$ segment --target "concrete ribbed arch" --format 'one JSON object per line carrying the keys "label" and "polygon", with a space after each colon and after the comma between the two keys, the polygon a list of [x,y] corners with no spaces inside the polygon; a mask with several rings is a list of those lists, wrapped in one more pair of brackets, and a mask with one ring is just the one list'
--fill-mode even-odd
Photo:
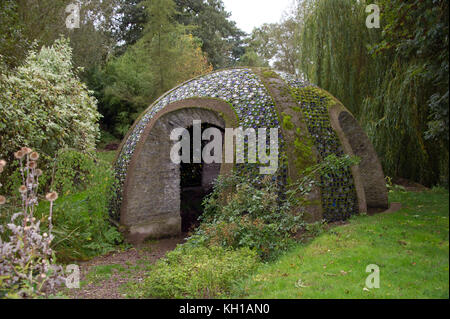
{"label": "concrete ribbed arch", "polygon": [[[222,128],[231,127],[237,127],[237,119],[231,107],[225,102],[214,99],[199,99],[182,100],[168,105],[155,116],[147,125],[138,143],[129,165],[124,188],[120,219],[121,224],[127,227],[128,231],[127,237],[132,242],[138,242],[148,237],[159,237],[179,234],[181,230],[180,203],[180,174],[179,165],[173,163],[170,159],[170,150],[173,144],[170,140],[170,134],[173,129],[180,127],[187,128],[192,125],[194,119]],[[222,164],[220,173],[225,174],[231,170],[231,164]]]}
{"label": "concrete ribbed arch", "polygon": [[383,172],[382,167],[375,150],[368,137],[354,117],[347,111],[341,111],[338,116],[338,120],[341,128],[349,142],[353,153],[361,159],[359,166],[359,170],[364,190],[366,203],[368,208],[380,208],[384,209],[388,208],[388,195]]}

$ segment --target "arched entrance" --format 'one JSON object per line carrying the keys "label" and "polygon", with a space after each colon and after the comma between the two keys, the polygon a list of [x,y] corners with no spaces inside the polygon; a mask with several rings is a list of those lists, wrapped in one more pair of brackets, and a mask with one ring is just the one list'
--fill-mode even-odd
{"label": "arched entrance", "polygon": [[193,107],[176,109],[163,115],[156,120],[149,131],[147,137],[140,146],[139,154],[134,161],[132,168],[127,179],[127,191],[120,223],[128,226],[128,239],[132,242],[139,242],[147,238],[158,238],[180,234],[182,230],[186,230],[195,225],[199,212],[195,215],[192,211],[196,207],[184,207],[185,224],[182,229],[183,220],[182,215],[182,204],[189,203],[189,189],[185,189],[182,196],[182,186],[189,187],[189,182],[196,181],[199,185],[190,185],[197,188],[197,205],[210,190],[210,185],[220,172],[221,164],[216,165],[212,164],[200,166],[197,170],[197,180],[182,179],[180,164],[173,163],[170,157],[170,152],[174,143],[170,138],[171,132],[176,128],[190,129],[194,120],[199,120],[206,125],[225,130],[225,121],[218,113],[204,108],[197,108]]}
{"label": "arched entrance", "polygon": [[[182,232],[187,232],[193,229],[199,225],[198,218],[203,212],[202,202],[207,195],[211,193],[215,179],[219,176],[221,164],[219,163],[205,163],[202,157],[201,163],[193,163],[193,126],[189,126],[188,130],[191,138],[190,143],[190,163],[180,163],[180,192],[181,198],[180,209],[182,228]],[[223,146],[223,128],[207,123],[202,123],[201,128],[201,132],[203,132],[207,129],[213,127],[219,129],[222,133],[222,148]],[[212,136],[211,140],[202,140],[202,148],[214,139]]]}

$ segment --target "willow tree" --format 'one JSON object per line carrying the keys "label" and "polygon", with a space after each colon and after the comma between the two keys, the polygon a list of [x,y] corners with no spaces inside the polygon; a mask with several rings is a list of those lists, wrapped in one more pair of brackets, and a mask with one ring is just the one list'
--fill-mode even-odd
{"label": "willow tree", "polygon": [[299,68],[310,81],[327,90],[336,96],[358,117],[361,105],[366,93],[376,86],[376,80],[373,76],[379,66],[375,63],[367,50],[367,45],[378,42],[380,35],[380,31],[366,28],[365,23],[366,18],[365,7],[365,1],[343,0],[308,0],[300,3],[297,10],[297,16],[302,32],[302,37],[300,45],[300,63]]}
{"label": "willow tree", "polygon": [[376,59],[383,61],[385,73],[379,79],[379,84],[376,89],[368,94],[363,106],[361,118],[377,149],[383,152],[385,168],[388,173],[409,178],[428,185],[439,183],[448,185],[449,100],[448,77],[449,68],[448,37],[448,1],[442,0],[432,1],[411,1],[407,3],[397,0],[383,0],[379,2],[382,7],[383,35],[382,41],[372,46]]}
{"label": "willow tree", "polygon": [[365,22],[368,14],[364,11],[368,2],[351,0],[300,0],[297,10],[297,20],[302,33],[299,69],[314,83],[328,90],[345,103],[362,123],[381,157],[386,175],[404,177],[430,186],[440,182],[448,185],[448,1],[418,1],[382,0],[378,2],[382,12],[380,29],[368,29]]}

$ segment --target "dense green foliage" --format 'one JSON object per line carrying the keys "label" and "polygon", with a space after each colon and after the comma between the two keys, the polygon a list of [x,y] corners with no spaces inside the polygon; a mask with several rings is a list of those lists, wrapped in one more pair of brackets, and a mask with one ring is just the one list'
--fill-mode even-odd
{"label": "dense green foliage", "polygon": [[448,186],[448,132],[449,124],[448,119],[449,101],[448,97],[449,73],[448,34],[448,1],[416,1],[406,4],[402,1],[382,1],[384,11],[382,18],[384,22],[383,35],[381,41],[370,48],[374,55],[373,60],[386,65],[377,69],[378,85],[373,88],[373,93],[367,96],[361,108],[361,119],[376,148],[381,154],[387,174],[407,177],[427,185],[439,183]]}
{"label": "dense green foliage", "polygon": [[[290,73],[295,75],[298,67],[300,34],[298,26],[295,20],[291,17],[280,23],[265,24],[258,28],[255,28],[247,41],[248,42],[248,46],[246,50],[246,54],[252,53],[257,54],[258,57],[264,61],[273,61],[273,65],[276,69]],[[254,65],[257,66],[264,66],[263,63],[259,62],[260,65]]]}
{"label": "dense green foliage", "polygon": [[119,55],[124,53],[128,47],[136,43],[142,36],[146,22],[148,21],[148,15],[142,0],[120,0],[121,4],[116,12],[121,16],[121,18],[117,28],[117,31],[114,36],[119,46],[115,48],[116,53]]}
{"label": "dense green foliage", "polygon": [[140,297],[163,298],[220,298],[228,295],[232,286],[239,280],[243,279],[254,270],[258,263],[258,258],[255,252],[247,248],[235,250],[229,250],[216,246],[208,247],[186,247],[181,245],[174,250],[166,254],[166,256],[151,267],[143,283],[132,284],[127,287],[127,295],[134,298]]}
{"label": "dense green foliage", "polygon": [[[107,0],[99,8],[93,9],[104,22],[93,32],[89,33],[85,24],[73,34],[81,36],[77,41],[87,42],[83,39],[90,37],[89,42],[96,41],[97,52],[91,57],[100,56],[96,63],[81,64],[86,67],[83,78],[94,93],[99,102],[99,110],[103,117],[100,123],[103,129],[121,139],[139,114],[163,93],[180,83],[197,75],[209,72],[214,68],[236,65],[244,52],[242,39],[244,35],[229,18],[230,14],[225,11],[222,1],[216,0],[203,1],[165,0],[146,1],[128,0]],[[89,5],[85,3],[86,9],[82,13],[89,9]],[[84,57],[85,50],[79,54]]]}
{"label": "dense green foliage", "polygon": [[[192,35],[200,39],[201,50],[207,55],[208,61],[215,69],[232,66],[236,63],[244,52],[242,38],[245,34],[235,26],[235,22],[229,20],[230,13],[226,12],[222,0],[175,0],[172,2],[175,6],[176,13],[174,16],[175,21],[180,24],[190,28]],[[151,16],[146,9],[148,2],[140,0],[122,0],[122,4],[118,12],[125,14],[120,23],[118,35],[123,44],[119,50],[122,52],[124,48],[135,43],[146,34],[145,25],[149,23]],[[171,4],[167,0],[164,5]]]}
{"label": "dense green foliage", "polygon": [[157,1],[145,1],[141,3],[148,19],[142,30],[139,34],[140,38],[128,44],[127,48],[123,54],[109,60],[104,68],[93,70],[89,78],[89,85],[95,88],[100,103],[99,110],[105,117],[103,124],[105,128],[117,136],[122,137],[136,118],[148,105],[162,94],[176,85],[195,76],[211,71],[212,69],[205,55],[201,49],[201,41],[192,35],[192,26],[185,26],[176,21],[176,4],[171,0],[159,0]]}
{"label": "dense green foliage", "polygon": [[[113,177],[113,172],[111,166],[112,158],[115,152],[105,152],[99,153],[95,156],[88,155],[74,150],[61,150],[56,158],[54,174],[51,170],[45,170],[39,180],[51,182],[51,190],[58,190],[60,195],[53,205],[53,233],[55,237],[51,246],[54,250],[59,261],[84,260],[116,249],[116,245],[122,241],[122,236],[114,225],[110,222],[107,208],[109,201],[109,192]],[[11,215],[17,212],[17,206],[20,201],[17,190],[21,183],[21,177],[15,176],[8,179],[8,183],[15,192],[9,196],[8,204],[4,205],[0,219],[0,225],[4,225]],[[44,201],[39,204],[34,215],[40,221],[42,232],[48,231],[48,222],[47,217],[49,209],[49,203]],[[44,192],[40,188],[39,195]]]}
{"label": "dense green foliage", "polygon": [[200,219],[202,223],[195,233],[189,240],[189,244],[196,245],[218,245],[228,248],[234,248],[247,247],[255,250],[264,259],[273,258],[277,254],[286,249],[292,243],[291,238],[303,225],[301,215],[295,216],[290,211],[291,207],[289,201],[280,206],[281,201],[276,183],[268,179],[264,181],[261,187],[254,186],[247,178],[234,175],[218,178],[214,186],[214,191],[204,202],[204,212]]}
{"label": "dense green foliage", "polygon": [[[49,46],[62,35],[71,40],[71,44],[74,54],[74,66],[89,68],[104,61],[106,57],[115,45],[113,34],[117,33],[115,22],[117,15],[116,11],[122,0],[110,0],[102,1],[80,0],[76,1],[68,0],[2,0],[0,6],[0,51],[9,66],[14,67],[21,64],[31,44],[35,42],[40,46],[44,45]],[[66,27],[66,19],[70,14],[65,12],[67,5],[77,2],[80,6],[80,28],[71,30]]]}
{"label": "dense green foliage", "polygon": [[[111,159],[103,159],[109,153],[98,153],[98,159],[87,158],[80,153],[70,152],[65,154],[55,175],[58,176],[58,184],[64,192],[54,205],[54,232],[55,238],[53,246],[59,260],[66,261],[88,259],[98,255],[107,253],[116,249],[118,243],[122,242],[122,236],[109,219],[108,210],[110,186],[113,180],[113,172],[111,166]],[[46,205],[40,205],[38,213],[46,210]],[[75,171],[69,171],[65,168],[73,165]]]}
{"label": "dense green foliage", "polygon": [[13,0],[0,1],[0,64],[4,63],[7,65],[17,65],[24,56],[27,49],[28,49],[29,43],[22,35],[22,31],[20,19],[17,10],[17,2]]}
{"label": "dense green foliage", "polygon": [[335,95],[360,121],[373,143],[381,159],[386,175],[408,178],[426,185],[440,184],[448,185],[448,71],[448,1],[418,1],[385,0],[377,2],[381,10],[381,28],[366,28],[366,19],[369,14],[365,10],[370,1],[338,0],[299,0],[289,16],[277,24],[265,25],[253,31],[250,45],[260,58],[275,60],[274,64],[278,69],[299,74]]}
{"label": "dense green foliage", "polygon": [[[72,149],[61,149],[57,155],[54,164],[54,174],[52,184],[52,190],[65,195],[79,191],[85,190],[86,185],[91,185],[95,183],[94,176],[94,171],[100,168],[95,157]],[[107,169],[104,163],[102,168],[100,164],[101,169]]]}
{"label": "dense green foliage", "polygon": [[228,20],[231,14],[225,11],[224,5],[221,0],[175,0],[176,6],[178,13],[175,19],[186,26],[195,26],[191,33],[201,40],[201,48],[206,53],[208,60],[215,69],[234,66],[244,53],[243,41],[242,39],[245,33],[237,28],[234,21]]}
{"label": "dense green foliage", "polygon": [[[110,186],[113,179],[111,164],[114,152],[105,152],[97,153],[94,159],[78,152],[66,151],[59,165],[60,170],[56,170],[57,180],[65,192],[54,204],[54,231],[56,238],[54,242],[54,248],[60,260],[81,260],[90,258],[97,255],[106,253],[116,249],[116,245],[122,241],[122,237],[115,226],[111,224],[107,211]],[[73,172],[67,171],[67,167],[72,165],[77,169]],[[39,210],[45,211],[45,204]],[[79,175],[74,181],[73,174]]]}
{"label": "dense green foliage", "polygon": [[[385,173],[389,175],[406,177],[428,185],[448,181],[448,172],[445,168],[448,164],[448,118],[448,87],[448,3],[444,1],[434,3],[415,1],[405,6],[403,1],[385,1],[381,3],[382,13],[381,20],[383,32],[379,29],[369,29],[365,27],[366,15],[365,10],[366,2],[356,2],[347,0],[331,1],[311,1],[310,7],[305,7],[300,69],[314,82],[337,96],[360,119],[382,160]],[[437,99],[441,99],[434,108],[437,111],[430,110],[431,102]],[[442,135],[432,134],[428,127],[436,128]],[[427,136],[435,138],[427,140]],[[432,98],[433,94],[439,95]]]}
{"label": "dense green foliage", "polygon": [[[369,299],[392,298],[449,298],[449,194],[447,190],[436,189],[418,193],[398,190],[390,193],[390,201],[401,202],[403,207],[400,211],[388,214],[379,214],[372,216],[358,216],[351,219],[347,225],[333,227],[308,243],[299,245],[274,262],[261,265],[257,271],[233,289],[234,297],[243,298],[284,298],[289,299],[310,298],[315,299],[331,298]],[[366,267],[371,264],[380,266],[380,289],[364,289],[367,276]]]}
{"label": "dense green foliage", "polygon": [[262,58],[255,52],[253,48],[249,47],[247,47],[244,54],[240,57],[239,61],[237,64],[238,66],[247,67],[267,67],[270,65],[269,64],[266,60]]}
{"label": "dense green foliage", "polygon": [[221,1],[184,1],[162,0],[153,1],[115,0],[98,1],[80,0],[80,27],[72,30],[66,27],[66,18],[70,15],[64,10],[74,1],[28,0],[13,1],[5,0],[0,5],[0,69],[3,74],[4,66],[14,68],[22,64],[33,42],[37,51],[42,46],[50,46],[61,34],[68,38],[73,52],[73,63],[75,67],[83,67],[80,77],[94,93],[99,103],[99,110],[103,116],[100,123],[104,129],[121,138],[139,113],[163,93],[177,84],[194,76],[210,71],[212,66],[221,67],[234,65],[244,52],[242,39],[243,34],[229,18],[230,14],[225,11]]}
{"label": "dense green foliage", "polygon": [[366,48],[368,44],[379,42],[380,32],[376,29],[368,29],[365,25],[366,14],[365,9],[365,1],[358,2],[351,0],[345,0],[329,1],[323,0],[321,1],[307,1],[298,8],[297,19],[301,21],[301,38],[299,42],[299,60],[298,69],[307,76],[309,80],[334,94],[355,116],[359,117],[360,106],[365,96],[373,87],[378,78],[373,76],[373,71],[383,68],[381,64],[373,65],[369,63],[370,55]]}
{"label": "dense green foliage", "polygon": [[246,176],[235,174],[219,176],[214,185],[214,191],[203,201],[204,211],[200,218],[201,224],[189,239],[187,245],[217,245],[227,248],[239,248],[246,247],[255,250],[263,260],[274,259],[279,254],[290,247],[296,235],[305,230],[305,224],[303,218],[308,202],[306,195],[310,193],[312,188],[320,184],[321,178],[328,178],[329,174],[356,164],[360,160],[347,156],[339,157],[332,155],[325,158],[321,163],[310,166],[302,170],[302,178],[281,191],[277,183],[268,176],[257,183]]}

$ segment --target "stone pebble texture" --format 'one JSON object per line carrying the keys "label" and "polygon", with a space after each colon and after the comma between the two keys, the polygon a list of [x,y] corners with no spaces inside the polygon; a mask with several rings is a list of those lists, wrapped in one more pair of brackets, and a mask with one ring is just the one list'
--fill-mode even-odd
{"label": "stone pebble texture", "polygon": [[[151,105],[141,116],[132,127],[122,143],[115,165],[116,182],[114,186],[114,197],[111,203],[110,211],[113,219],[120,220],[120,212],[124,191],[124,187],[128,169],[138,142],[142,137],[144,130],[151,119],[171,103],[191,98],[204,98],[219,99],[228,103],[235,113],[239,124],[243,129],[250,128],[278,128],[280,153],[278,172],[271,177],[279,183],[280,191],[287,182],[287,164],[283,159],[285,148],[290,146],[285,145],[281,128],[281,115],[277,111],[274,100],[269,93],[263,82],[254,70],[246,68],[220,70],[188,81],[166,93]],[[344,152],[340,142],[330,123],[328,108],[329,103],[325,97],[314,90],[309,90],[309,95],[307,99],[297,101],[318,155],[318,161],[331,154],[342,156]],[[350,168],[334,172],[328,179],[322,178],[320,189],[323,218],[328,221],[344,220],[358,213],[358,200],[355,189],[354,181]],[[315,88],[315,86],[290,74],[275,71],[276,76],[283,79],[292,94],[305,88]],[[258,180],[258,164],[235,164],[235,168],[242,173],[254,174],[254,179]]]}

